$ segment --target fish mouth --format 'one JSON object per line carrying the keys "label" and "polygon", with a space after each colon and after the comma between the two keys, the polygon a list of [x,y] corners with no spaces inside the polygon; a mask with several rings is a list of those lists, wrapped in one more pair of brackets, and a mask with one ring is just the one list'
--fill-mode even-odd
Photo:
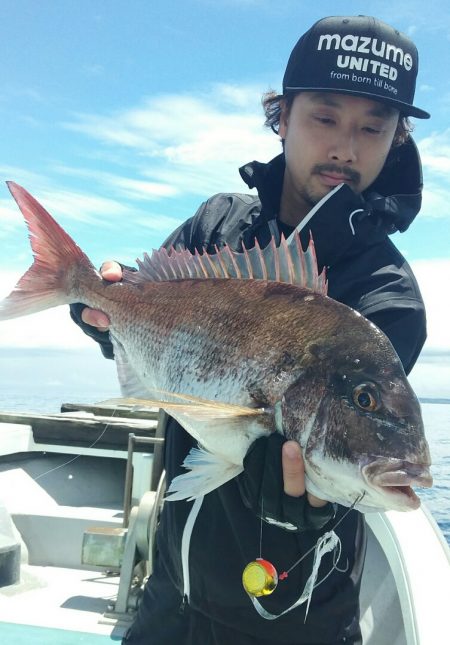
{"label": "fish mouth", "polygon": [[414,510],[420,507],[420,500],[412,488],[412,486],[430,488],[434,482],[429,469],[430,463],[413,463],[406,460],[379,458],[362,467],[362,474],[369,485],[375,488],[384,495],[388,495],[392,502],[392,505],[398,508],[406,508]]}

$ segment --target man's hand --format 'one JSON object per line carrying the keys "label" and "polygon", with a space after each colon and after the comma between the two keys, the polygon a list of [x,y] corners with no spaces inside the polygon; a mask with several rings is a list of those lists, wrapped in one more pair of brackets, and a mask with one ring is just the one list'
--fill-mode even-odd
{"label": "man's hand", "polygon": [[335,516],[336,508],[334,504],[317,498],[305,490],[305,469],[300,445],[295,441],[287,441],[280,433],[274,432],[270,435],[256,439],[250,447],[243,461],[244,470],[236,479],[244,504],[265,521],[286,530],[300,532],[307,530],[320,530]]}
{"label": "man's hand", "polygon": [[[108,316],[102,311],[87,307],[82,311],[81,318],[83,322],[91,326],[98,328],[99,331],[107,331],[110,323]],[[100,272],[103,279],[112,282],[119,282],[122,278],[122,268],[116,261],[105,261],[100,268]]]}
{"label": "man's hand", "polygon": [[[286,441],[282,447],[282,462],[284,486],[284,492],[288,495],[295,497],[299,497],[305,494],[305,471],[302,453],[300,446],[296,441]],[[324,506],[327,502],[307,493],[308,502],[313,507],[318,508]]]}

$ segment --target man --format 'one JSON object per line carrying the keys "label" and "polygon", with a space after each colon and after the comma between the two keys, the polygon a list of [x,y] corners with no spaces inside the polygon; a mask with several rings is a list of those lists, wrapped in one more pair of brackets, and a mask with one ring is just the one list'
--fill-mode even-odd
{"label": "man", "polygon": [[[236,250],[253,247],[256,238],[262,247],[298,228],[304,243],[313,235],[320,267],[326,266],[330,296],[360,311],[388,334],[408,373],[412,369],[426,337],[424,306],[411,269],[388,238],[388,233],[405,230],[420,209],[422,181],[418,151],[409,135],[407,117],[429,118],[427,113],[413,106],[418,60],[416,48],[408,38],[376,19],[361,16],[324,18],[303,35],[291,54],[283,80],[283,94],[265,96],[266,122],[282,137],[283,153],[268,164],[253,162],[240,169],[244,181],[259,195],[219,194],[211,198],[165,242],[167,247],[179,245],[211,251],[227,243]],[[182,538],[193,504],[178,501],[165,504],[158,533],[158,557],[135,622],[124,642],[134,645],[210,645],[317,644],[360,643],[358,599],[365,548],[365,532],[363,516],[305,494],[301,449],[294,441],[284,442],[277,433],[269,439],[259,439],[248,452],[243,475],[206,496],[193,528],[187,555],[182,552]],[[256,606],[241,586],[241,574],[246,564],[257,557],[261,535],[265,556],[283,570],[305,556],[273,594]],[[334,527],[342,542],[342,553],[336,563],[331,553],[323,559],[307,615],[304,602],[294,607],[312,571],[312,549],[322,534]],[[169,481],[181,471],[181,463],[195,442],[172,420],[166,432],[165,465]],[[103,313],[74,305],[72,317],[101,344],[104,355],[113,357],[107,333],[108,319]],[[109,262],[102,267],[105,279],[120,280],[121,265]],[[186,577],[191,585],[186,598]]]}

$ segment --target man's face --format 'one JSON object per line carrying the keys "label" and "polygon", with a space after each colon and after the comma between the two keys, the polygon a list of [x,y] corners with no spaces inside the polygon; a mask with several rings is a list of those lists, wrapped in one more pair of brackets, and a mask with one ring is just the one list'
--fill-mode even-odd
{"label": "man's face", "polygon": [[377,102],[363,98],[327,92],[301,92],[295,97],[289,113],[284,108],[280,122],[279,133],[283,140],[286,160],[286,170],[284,187],[285,197],[291,206],[305,213],[336,185],[345,182],[357,193],[361,193],[376,179],[384,164],[392,143],[399,117],[398,110]]}

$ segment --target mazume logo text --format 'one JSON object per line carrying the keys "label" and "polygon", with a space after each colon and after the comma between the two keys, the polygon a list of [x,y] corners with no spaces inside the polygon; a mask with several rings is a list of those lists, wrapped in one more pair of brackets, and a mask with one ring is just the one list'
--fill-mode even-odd
{"label": "mazume logo text", "polygon": [[[396,46],[379,39],[366,36],[360,36],[349,34],[342,37],[338,34],[325,34],[320,36],[317,48],[319,50],[339,50],[346,53],[337,55],[336,67],[372,73],[391,80],[396,80],[398,75],[397,69],[394,65],[403,67],[407,72],[413,68],[413,60],[411,54]],[[364,56],[351,55],[347,52],[353,52]],[[368,58],[367,55],[376,57],[379,59]]]}

